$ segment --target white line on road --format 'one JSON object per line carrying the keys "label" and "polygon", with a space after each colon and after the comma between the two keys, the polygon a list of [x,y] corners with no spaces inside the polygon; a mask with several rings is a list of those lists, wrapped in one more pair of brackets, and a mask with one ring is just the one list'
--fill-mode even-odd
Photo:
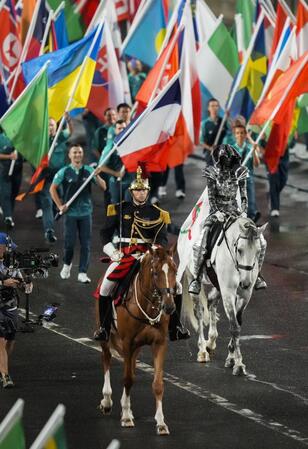
{"label": "white line on road", "polygon": [[[274,420],[268,419],[257,413],[249,409],[244,409],[235,404],[230,402],[225,398],[210,392],[204,388],[190,382],[188,382],[174,375],[164,372],[164,380],[174,386],[199,398],[204,399],[214,404],[240,416],[287,437],[308,446],[308,437],[304,436],[298,431],[290,428]],[[72,341],[95,350],[101,353],[101,349],[97,344],[97,343],[87,337],[81,338],[74,338],[65,333],[63,328],[55,323],[49,323],[43,322],[43,327],[50,331],[55,333]],[[153,375],[154,371],[153,367],[143,362],[137,361],[137,368],[146,373]],[[25,316],[25,309],[20,309],[22,316]],[[114,354],[113,355],[116,359],[121,361],[122,359],[118,356]],[[37,318],[37,316],[30,312],[32,318]]]}

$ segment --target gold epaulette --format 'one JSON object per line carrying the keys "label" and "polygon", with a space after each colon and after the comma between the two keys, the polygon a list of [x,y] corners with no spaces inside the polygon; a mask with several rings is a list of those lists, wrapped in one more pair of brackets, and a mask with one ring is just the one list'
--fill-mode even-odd
{"label": "gold epaulette", "polygon": [[107,216],[113,216],[117,214],[116,208],[116,204],[109,204],[107,210]]}
{"label": "gold epaulette", "polygon": [[160,208],[156,205],[152,205],[160,211],[160,216],[162,220],[165,224],[170,224],[171,222],[171,220],[169,212],[164,210]]}

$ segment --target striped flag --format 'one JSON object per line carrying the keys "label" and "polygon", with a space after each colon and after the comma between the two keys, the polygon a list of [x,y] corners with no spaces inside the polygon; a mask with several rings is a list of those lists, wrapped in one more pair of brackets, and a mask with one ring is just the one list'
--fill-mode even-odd
{"label": "striped flag", "polygon": [[64,423],[65,407],[61,404],[59,404],[47,422],[34,442],[30,448],[31,449],[67,449],[66,438],[64,428]]}
{"label": "striped flag", "polygon": [[299,0],[297,12],[296,27],[296,32],[298,47],[298,52],[299,56],[303,55],[306,50],[307,52],[308,48],[308,8],[304,0]]}

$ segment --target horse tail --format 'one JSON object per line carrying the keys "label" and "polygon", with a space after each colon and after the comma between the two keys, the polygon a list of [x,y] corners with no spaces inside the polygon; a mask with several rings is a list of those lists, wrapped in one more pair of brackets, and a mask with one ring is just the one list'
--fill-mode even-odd
{"label": "horse tail", "polygon": [[207,298],[204,292],[203,287],[198,297],[194,296],[199,299],[195,302],[192,295],[189,294],[188,289],[189,284],[193,278],[192,274],[187,267],[182,277],[183,297],[183,305],[182,312],[184,319],[188,319],[194,329],[197,333],[199,328],[197,316],[198,312],[201,313],[204,326],[207,326],[209,322],[209,318]]}

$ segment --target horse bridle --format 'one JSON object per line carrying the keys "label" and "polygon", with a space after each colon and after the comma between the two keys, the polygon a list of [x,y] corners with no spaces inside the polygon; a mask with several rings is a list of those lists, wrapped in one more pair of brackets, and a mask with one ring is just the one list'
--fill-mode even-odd
{"label": "horse bridle", "polygon": [[[236,268],[239,272],[239,270],[251,271],[254,269],[256,262],[256,260],[255,260],[253,265],[245,265],[239,264],[237,259],[235,256],[235,264]],[[240,235],[239,235],[234,244],[235,252],[235,254],[237,254],[238,248],[238,243],[239,239],[244,239],[248,240],[248,237],[247,237]],[[230,249],[229,250],[230,252]]]}
{"label": "horse bridle", "polygon": [[151,268],[153,290],[152,297],[154,299],[154,303],[148,298],[144,295],[145,299],[150,303],[154,305],[156,299],[158,299],[159,312],[157,316],[153,318],[148,315],[144,310],[141,305],[138,299],[137,288],[137,280],[139,276],[138,272],[134,280],[134,284],[135,298],[137,306],[146,319],[144,319],[137,317],[130,312],[125,301],[125,307],[128,312],[133,318],[146,324],[150,324],[152,326],[156,325],[160,320],[163,312],[162,307],[162,297],[164,293],[170,295],[175,296],[176,292],[176,289],[171,287],[158,287],[156,283],[158,276],[157,272]]}

